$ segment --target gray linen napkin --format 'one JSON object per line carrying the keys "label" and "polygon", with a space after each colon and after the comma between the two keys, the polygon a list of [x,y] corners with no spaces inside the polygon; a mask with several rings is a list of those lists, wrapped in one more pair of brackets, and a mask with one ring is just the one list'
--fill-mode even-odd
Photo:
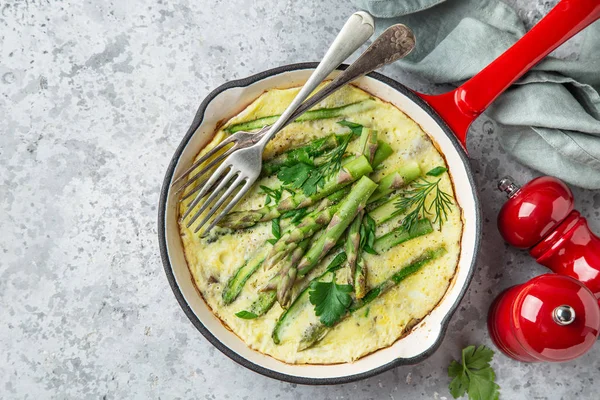
{"label": "gray linen napkin", "polygon": [[[503,148],[521,162],[546,174],[556,176],[574,185],[591,189],[600,189],[600,22],[596,22],[580,34],[585,36],[577,60],[560,59],[548,57],[494,102],[486,114],[498,122],[497,134]],[[395,23],[404,23],[413,29],[417,38],[417,49],[406,59],[398,62],[391,67],[419,74],[434,83],[459,83],[473,76],[497,57],[526,32],[525,26],[511,7],[496,0],[352,0],[356,5],[379,17],[377,24],[378,32]]]}

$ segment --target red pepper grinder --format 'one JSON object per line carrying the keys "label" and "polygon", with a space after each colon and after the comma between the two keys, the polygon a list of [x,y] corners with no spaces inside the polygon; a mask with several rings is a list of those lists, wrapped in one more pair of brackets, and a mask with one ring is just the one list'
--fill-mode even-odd
{"label": "red pepper grinder", "polygon": [[600,312],[595,295],[580,282],[570,277],[556,274],[546,274],[534,278],[523,284],[511,287],[498,296],[492,305],[488,317],[488,328],[492,339],[496,346],[508,356],[522,362],[560,362],[574,359],[586,353],[594,344],[600,332]]}
{"label": "red pepper grinder", "polygon": [[565,183],[554,177],[544,176],[532,180],[520,189],[509,176],[504,178],[499,182],[498,189],[507,192],[509,199],[502,208],[498,216],[498,224],[499,230],[505,241],[516,247],[530,250],[530,254],[541,264],[560,274],[570,276],[582,282],[600,299],[600,239],[590,231],[586,219],[574,210],[574,199],[571,191]]}

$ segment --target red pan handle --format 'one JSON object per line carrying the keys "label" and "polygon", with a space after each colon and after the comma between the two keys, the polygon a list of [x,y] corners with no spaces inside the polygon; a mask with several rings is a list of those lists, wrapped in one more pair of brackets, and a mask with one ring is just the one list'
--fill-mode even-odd
{"label": "red pan handle", "polygon": [[422,98],[443,118],[466,149],[466,138],[468,129],[471,124],[490,104],[514,82],[551,52],[570,38],[595,21],[600,18],[600,0],[561,0],[554,9],[516,43],[488,66],[464,84],[451,92],[440,95],[431,95],[417,94]]}

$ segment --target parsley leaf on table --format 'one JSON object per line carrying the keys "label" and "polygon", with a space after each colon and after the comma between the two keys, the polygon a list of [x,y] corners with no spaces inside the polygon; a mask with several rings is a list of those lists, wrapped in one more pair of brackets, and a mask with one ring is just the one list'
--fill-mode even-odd
{"label": "parsley leaf on table", "polygon": [[315,312],[316,316],[320,317],[320,321],[327,327],[331,327],[345,315],[349,306],[353,300],[349,294],[353,290],[352,286],[347,284],[339,285],[335,282],[335,273],[331,282],[325,282],[313,281],[310,286],[309,297],[310,302],[315,306]]}
{"label": "parsley leaf on table", "polygon": [[462,352],[462,364],[453,359],[448,368],[448,375],[453,379],[449,385],[450,392],[455,399],[464,396],[466,392],[471,400],[497,400],[499,397],[499,387],[495,382],[495,374],[489,363],[493,359],[494,352],[486,346],[482,345],[478,347],[472,346],[465,347]]}

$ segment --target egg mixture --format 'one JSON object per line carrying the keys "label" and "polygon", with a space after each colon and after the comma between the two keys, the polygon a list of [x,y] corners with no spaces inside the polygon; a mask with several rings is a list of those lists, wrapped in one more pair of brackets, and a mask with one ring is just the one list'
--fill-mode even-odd
{"label": "egg mixture", "polygon": [[[367,289],[376,286],[394,273],[412,262],[427,249],[443,246],[448,251],[441,257],[437,258],[359,311],[351,314],[332,328],[324,338],[310,348],[299,350],[299,340],[316,317],[312,304],[307,304],[288,325],[276,345],[272,337],[273,328],[284,311],[276,302],[266,314],[254,319],[242,319],[235,315],[239,311],[248,309],[265,283],[276,271],[259,268],[247,281],[238,297],[228,305],[224,303],[222,293],[228,281],[242,265],[272,237],[272,223],[262,222],[248,229],[234,231],[217,228],[208,238],[202,238],[180,221],[180,233],[188,265],[198,290],[218,318],[251,348],[290,364],[328,364],[350,362],[392,344],[410,332],[413,326],[429,314],[443,297],[455,273],[460,253],[460,243],[463,224],[461,211],[454,198],[454,190],[449,174],[445,172],[441,177],[440,188],[452,196],[453,202],[444,225],[435,222],[433,232],[400,244],[381,254],[364,254],[364,260],[368,266]],[[264,158],[270,159],[287,150],[333,133],[348,134],[348,128],[337,123],[341,120],[346,120],[377,130],[379,139],[389,144],[394,152],[370,176],[375,182],[404,164],[415,160],[424,172],[447,163],[425,132],[402,111],[356,87],[347,85],[317,105],[314,109],[338,107],[371,99],[371,106],[357,112],[353,110],[341,117],[291,123],[267,145]],[[299,88],[268,90],[220,128],[198,157],[227,137],[227,126],[282,113],[298,92]],[[258,209],[265,204],[265,196],[260,185],[271,187],[277,184],[277,176],[262,177],[234,210]],[[333,255],[329,255],[307,276],[298,282],[292,292],[293,299],[303,287],[302,283],[322,274]],[[399,216],[376,227],[376,234],[380,235],[398,226],[403,217]],[[343,268],[335,275],[338,282],[347,283],[347,272]],[[188,202],[183,202],[180,209],[181,214],[185,212]],[[350,153],[358,141],[353,141],[347,148]]]}

